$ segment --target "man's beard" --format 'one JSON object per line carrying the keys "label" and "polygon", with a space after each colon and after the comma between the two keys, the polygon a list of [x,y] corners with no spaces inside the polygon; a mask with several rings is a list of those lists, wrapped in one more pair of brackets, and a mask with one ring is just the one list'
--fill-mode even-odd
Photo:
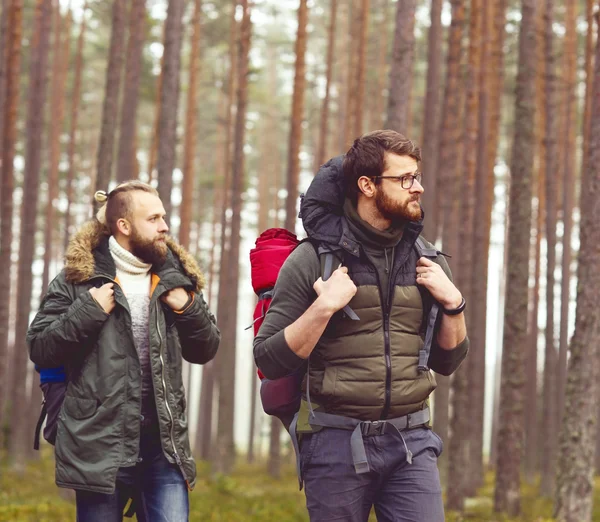
{"label": "man's beard", "polygon": [[137,230],[133,229],[129,241],[131,253],[146,263],[159,266],[165,262],[167,255],[168,248],[164,241],[159,241],[159,238],[165,239],[164,234],[153,239],[147,239],[138,234]]}
{"label": "man's beard", "polygon": [[413,201],[419,202],[419,196],[412,196],[409,200],[402,202],[393,201],[384,191],[381,186],[379,187],[375,199],[376,206],[382,217],[395,223],[399,223],[407,221],[417,221],[421,219],[422,213],[420,205],[410,205]]}

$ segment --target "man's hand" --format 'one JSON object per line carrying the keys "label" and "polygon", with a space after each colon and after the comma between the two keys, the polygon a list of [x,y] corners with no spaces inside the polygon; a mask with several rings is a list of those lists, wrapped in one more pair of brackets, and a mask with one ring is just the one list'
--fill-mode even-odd
{"label": "man's hand", "polygon": [[99,288],[93,287],[88,290],[96,302],[100,305],[107,314],[111,313],[115,306],[114,289],[114,283],[107,283]]}
{"label": "man's hand", "polygon": [[318,300],[324,307],[324,308],[332,313],[336,312],[348,304],[357,291],[357,289],[355,285],[348,275],[348,269],[342,266],[335,270],[327,281],[323,281],[321,277],[314,283],[313,287],[318,296]]}
{"label": "man's hand", "polygon": [[161,296],[161,300],[169,306],[172,310],[177,311],[181,311],[187,303],[189,298],[189,293],[180,287],[173,289],[166,294]]}
{"label": "man's hand", "polygon": [[421,257],[417,264],[417,283],[427,288],[435,299],[445,308],[449,310],[456,308],[462,303],[462,295],[445,273],[439,264],[435,263],[427,258]]}

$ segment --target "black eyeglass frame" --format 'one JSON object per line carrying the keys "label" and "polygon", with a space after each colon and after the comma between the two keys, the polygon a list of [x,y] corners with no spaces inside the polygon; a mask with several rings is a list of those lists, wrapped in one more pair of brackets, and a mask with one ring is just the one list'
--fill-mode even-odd
{"label": "black eyeglass frame", "polygon": [[[422,174],[423,173],[419,172],[413,175],[411,174],[406,174],[399,176],[383,176],[385,175],[369,176],[372,178],[388,179],[392,179],[400,182],[402,188],[406,190],[410,189],[413,185],[415,180],[422,184]],[[408,186],[405,186],[405,180],[410,179],[410,182]]]}

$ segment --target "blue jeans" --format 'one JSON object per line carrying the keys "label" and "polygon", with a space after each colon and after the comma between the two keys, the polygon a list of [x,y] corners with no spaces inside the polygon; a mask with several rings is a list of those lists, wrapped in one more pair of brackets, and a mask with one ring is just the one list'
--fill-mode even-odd
{"label": "blue jeans", "polygon": [[397,431],[363,438],[370,469],[368,473],[356,474],[353,464],[350,440],[352,431],[326,428],[321,431],[303,436],[301,447],[301,465],[305,488],[306,500],[311,522],[339,521],[350,522],[367,522],[371,509],[374,505],[378,522],[444,522],[442,492],[437,465],[437,459],[443,449],[441,439],[428,428],[416,428],[402,432],[406,445],[413,455],[412,464],[407,463],[405,446]]}
{"label": "blue jeans", "polygon": [[120,468],[117,474],[116,491],[112,494],[94,493],[80,490],[76,490],[77,522],[121,522],[123,518],[123,511],[130,496],[134,495],[136,506],[136,514],[138,522],[188,522],[189,506],[187,485],[178,466],[168,462],[162,451],[159,440],[147,445],[142,441],[140,450],[141,462],[132,467]]}

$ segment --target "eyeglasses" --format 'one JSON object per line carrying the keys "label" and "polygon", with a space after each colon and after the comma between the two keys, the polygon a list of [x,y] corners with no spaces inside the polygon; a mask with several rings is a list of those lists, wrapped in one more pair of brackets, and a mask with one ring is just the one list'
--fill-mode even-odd
{"label": "eyeglasses", "polygon": [[397,183],[401,183],[401,187],[404,189],[408,189],[412,188],[415,180],[421,185],[422,179],[422,173],[419,172],[413,175],[407,174],[400,176],[385,176],[381,175],[377,176],[370,176],[373,178],[388,179],[392,180]]}

